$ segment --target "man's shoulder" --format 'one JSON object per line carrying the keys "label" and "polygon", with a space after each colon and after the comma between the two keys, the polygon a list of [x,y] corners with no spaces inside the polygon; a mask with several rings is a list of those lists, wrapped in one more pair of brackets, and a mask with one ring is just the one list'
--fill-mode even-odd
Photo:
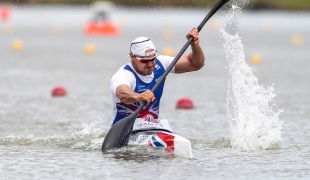
{"label": "man's shoulder", "polygon": [[130,71],[124,68],[120,68],[113,76],[128,76],[129,75],[130,76],[134,74]]}
{"label": "man's shoulder", "polygon": [[125,78],[129,78],[134,77],[134,74],[132,72],[125,68],[127,66],[129,66],[129,64],[126,64],[124,65],[118,69],[116,73],[112,76],[112,79]]}
{"label": "man's shoulder", "polygon": [[174,57],[165,55],[159,55],[158,54],[157,59],[161,61],[164,60],[171,60],[172,59],[173,61]]}
{"label": "man's shoulder", "polygon": [[164,55],[160,55],[158,56],[157,57],[157,58],[164,67],[165,70],[171,63],[174,59],[175,58],[170,56]]}

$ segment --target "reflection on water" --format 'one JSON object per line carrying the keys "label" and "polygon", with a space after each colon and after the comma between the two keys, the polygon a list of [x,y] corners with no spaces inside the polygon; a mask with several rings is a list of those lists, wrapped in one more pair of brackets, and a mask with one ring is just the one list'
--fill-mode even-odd
{"label": "reflection on water", "polygon": [[231,140],[228,138],[219,138],[219,139],[212,141],[204,141],[196,144],[199,145],[203,145],[207,147],[208,148],[216,149],[231,148]]}
{"label": "reflection on water", "polygon": [[177,157],[173,154],[167,152],[163,149],[156,149],[148,147],[142,147],[136,146],[134,147],[126,147],[116,150],[111,151],[107,153],[104,153],[104,155],[108,155],[108,157],[112,157],[116,159],[128,161],[132,161],[142,163],[140,162],[154,161],[164,159],[172,159]]}

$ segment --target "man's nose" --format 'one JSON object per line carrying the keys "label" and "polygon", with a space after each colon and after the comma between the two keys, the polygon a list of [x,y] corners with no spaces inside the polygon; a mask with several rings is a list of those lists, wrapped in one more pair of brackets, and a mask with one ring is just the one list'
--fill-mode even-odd
{"label": "man's nose", "polygon": [[153,61],[149,61],[145,64],[149,67],[155,66],[154,65]]}

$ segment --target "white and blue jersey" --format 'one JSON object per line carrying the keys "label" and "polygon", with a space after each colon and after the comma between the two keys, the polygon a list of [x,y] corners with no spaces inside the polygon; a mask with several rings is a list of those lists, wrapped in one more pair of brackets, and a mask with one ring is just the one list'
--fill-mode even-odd
{"label": "white and blue jersey", "polygon": [[[144,76],[137,73],[132,66],[131,62],[121,67],[117,72],[112,78],[110,83],[110,87],[112,96],[113,109],[113,113],[112,126],[118,121],[126,117],[131,114],[139,107],[140,103],[136,102],[131,104],[127,104],[119,100],[116,96],[116,90],[119,85],[124,84],[130,86],[133,91],[137,93],[142,93],[148,89],[152,90],[150,89],[155,85],[157,81],[165,71],[168,66],[170,65],[173,60],[173,57],[165,56],[158,56],[156,60],[156,64],[153,71],[151,75]],[[138,118],[142,118],[147,116],[151,116],[151,119],[158,119],[159,113],[160,100],[162,95],[165,81],[165,79],[159,86],[157,90],[153,93],[156,99],[154,102],[147,103],[145,107],[141,111]],[[174,73],[174,68],[170,71]]]}

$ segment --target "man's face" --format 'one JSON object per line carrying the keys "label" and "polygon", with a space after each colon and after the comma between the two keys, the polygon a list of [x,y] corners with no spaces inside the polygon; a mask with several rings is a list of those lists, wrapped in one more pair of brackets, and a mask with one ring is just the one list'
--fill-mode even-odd
{"label": "man's face", "polygon": [[[138,73],[145,76],[147,75],[151,75],[155,66],[156,62],[156,55],[144,56],[134,56],[131,54],[130,54],[133,66]],[[150,49],[145,52],[152,52],[153,50],[154,49]]]}

